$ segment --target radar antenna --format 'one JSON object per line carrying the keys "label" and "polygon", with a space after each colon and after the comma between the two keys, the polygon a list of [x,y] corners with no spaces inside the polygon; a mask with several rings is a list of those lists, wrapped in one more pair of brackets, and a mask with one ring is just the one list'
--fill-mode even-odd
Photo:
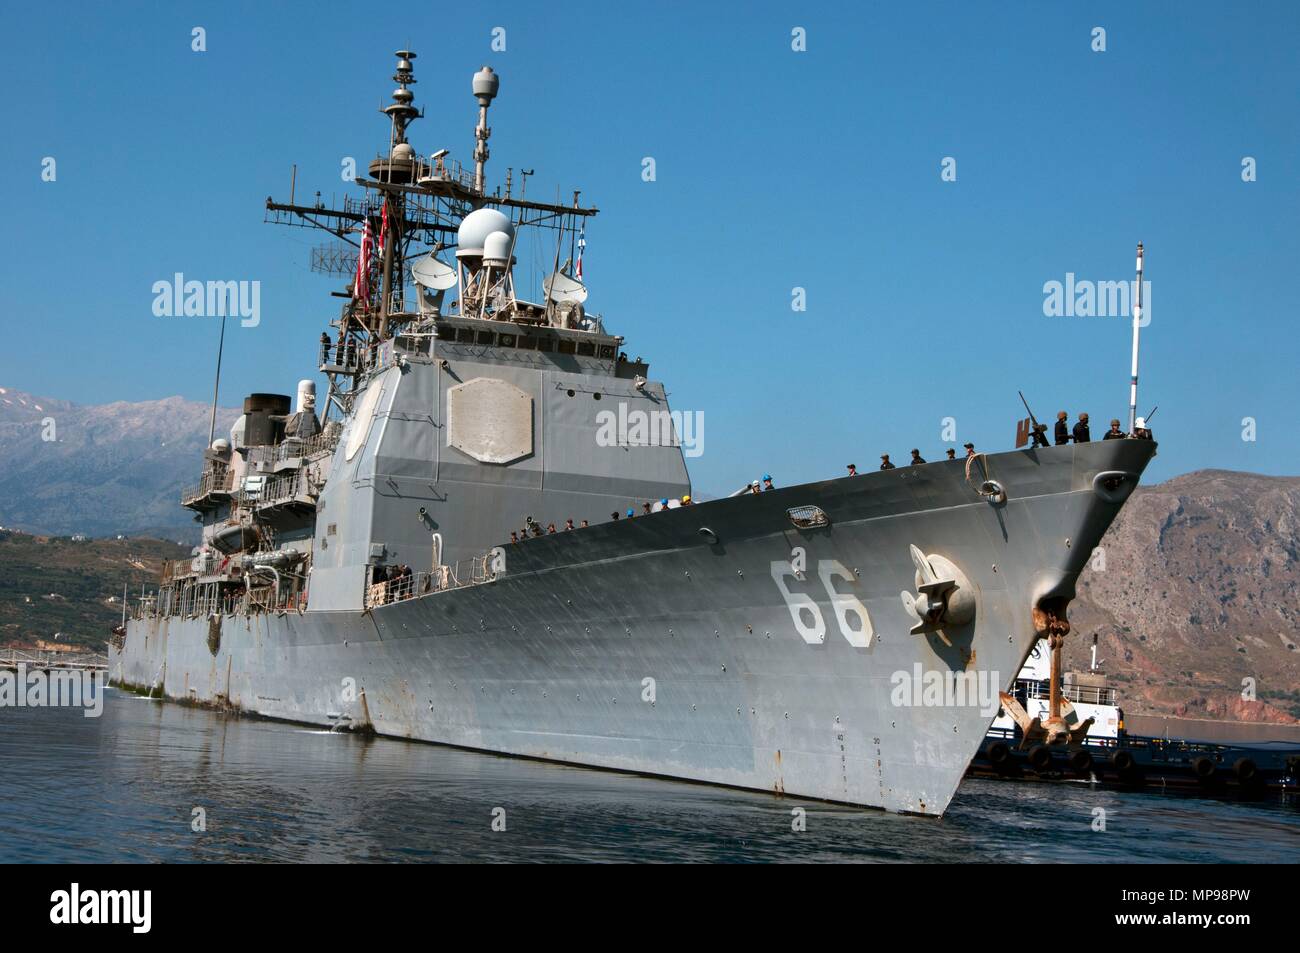
{"label": "radar antenna", "polygon": [[499,91],[499,78],[489,66],[484,66],[473,78],[472,88],[479,105],[479,120],[475,131],[476,147],[474,152],[475,166],[475,189],[481,195],[485,193],[485,164],[489,157],[488,140],[492,131],[487,124],[487,113],[489,106]]}
{"label": "radar antenna", "polygon": [[[419,155],[409,140],[411,123],[424,115],[414,104],[414,51],[398,49],[391,102],[378,109],[390,120],[389,144],[354,181],[366,194],[327,201],[316,191],[314,201],[295,202],[296,169],[288,203],[266,199],[266,221],[328,231],[335,242],[312,249],[311,270],[351,281],[333,295],[343,301],[339,316],[328,324],[336,333],[322,335],[320,369],[331,381],[321,423],[335,410],[349,415],[359,387],[383,359],[381,346],[398,335],[429,336],[444,313],[444,293],[459,284],[458,300],[451,302],[451,312],[467,317],[532,323],[553,320],[563,303],[562,319],[568,327],[599,327],[599,316],[584,314],[581,301],[587,295],[580,276],[568,271],[547,283],[545,305],[517,298],[514,273],[516,244],[524,228],[557,231],[561,247],[565,231],[581,235],[578,223],[599,212],[596,207],[580,207],[576,191],[572,203],[531,201],[523,196],[532,168],[520,169],[520,194],[488,192],[486,176],[490,134],[487,112],[499,92],[499,76],[486,65],[473,76],[472,90],[478,104],[473,167],[462,167],[444,147]],[[437,257],[445,248],[455,259]]]}

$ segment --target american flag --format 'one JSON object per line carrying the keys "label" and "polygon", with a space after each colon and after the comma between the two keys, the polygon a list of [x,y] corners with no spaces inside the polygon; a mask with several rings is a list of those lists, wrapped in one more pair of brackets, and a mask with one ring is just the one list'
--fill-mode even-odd
{"label": "american flag", "polygon": [[367,217],[364,227],[358,256],[357,269],[354,285],[354,299],[361,301],[369,301],[369,277],[371,258],[373,251],[373,235],[370,221]]}
{"label": "american flag", "polygon": [[577,245],[578,250],[575,268],[575,276],[580,282],[583,278],[583,256],[586,244],[585,237],[585,222],[581,227]]}

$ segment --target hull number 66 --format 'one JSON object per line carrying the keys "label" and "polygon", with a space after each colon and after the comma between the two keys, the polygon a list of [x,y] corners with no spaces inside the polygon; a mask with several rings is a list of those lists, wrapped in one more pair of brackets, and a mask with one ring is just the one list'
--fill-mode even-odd
{"label": "hull number 66", "polygon": [[[836,582],[853,584],[856,580],[855,575],[836,560],[820,560],[817,564],[817,574],[829,598],[841,634],[854,647],[869,648],[874,634],[872,624],[866,607],[854,594],[836,591]],[[804,579],[804,574],[790,561],[772,561],[771,575],[783,596],[795,627],[807,644],[824,644],[826,634],[826,623],[820,605],[807,593],[791,591],[786,579]]]}

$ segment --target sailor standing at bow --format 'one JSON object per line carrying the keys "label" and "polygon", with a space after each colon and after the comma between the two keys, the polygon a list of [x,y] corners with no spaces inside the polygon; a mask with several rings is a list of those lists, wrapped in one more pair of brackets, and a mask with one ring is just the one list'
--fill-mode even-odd
{"label": "sailor standing at bow", "polygon": [[1076,444],[1090,441],[1089,415],[1085,412],[1079,414],[1078,420],[1073,429],[1073,439]]}
{"label": "sailor standing at bow", "polygon": [[1070,432],[1068,424],[1068,414],[1064,411],[1058,412],[1054,431],[1055,443],[1058,446],[1068,444],[1070,440]]}

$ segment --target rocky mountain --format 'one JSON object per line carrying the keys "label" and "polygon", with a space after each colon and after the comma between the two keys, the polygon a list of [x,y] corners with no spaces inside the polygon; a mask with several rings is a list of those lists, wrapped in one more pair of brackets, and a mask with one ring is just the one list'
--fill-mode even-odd
{"label": "rocky mountain", "polygon": [[1288,722],[1300,715],[1300,479],[1211,470],[1190,473],[1134,492],[1080,581],[1079,596],[1069,609],[1073,630],[1065,648],[1067,661],[1074,667],[1084,667],[1093,634],[1098,634],[1099,655],[1131,710],[1187,716]]}
{"label": "rocky mountain", "polygon": [[[210,406],[176,397],[147,402],[80,405],[0,388],[0,525],[48,534],[100,536],[111,535],[151,535],[196,542],[198,534],[188,512],[179,507],[180,487],[197,481],[210,426]],[[238,412],[224,408],[218,412],[218,433],[228,430]]]}

